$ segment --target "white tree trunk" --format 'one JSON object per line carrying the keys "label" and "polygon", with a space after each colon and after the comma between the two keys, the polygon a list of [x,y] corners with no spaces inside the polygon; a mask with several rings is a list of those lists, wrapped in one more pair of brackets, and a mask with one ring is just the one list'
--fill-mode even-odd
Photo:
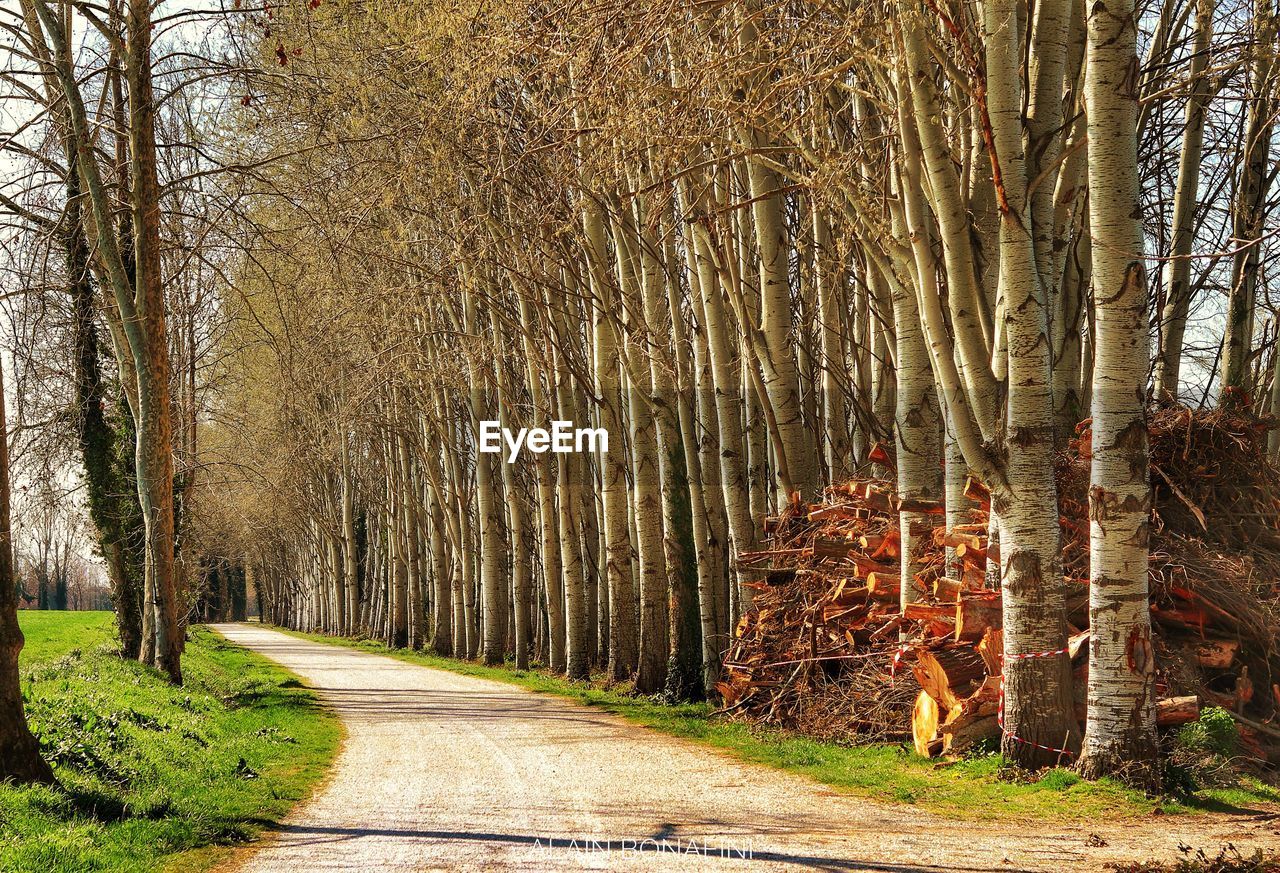
{"label": "white tree trunk", "polygon": [[1137,64],[1135,7],[1132,0],[1097,0],[1089,12],[1085,101],[1091,147],[1089,167],[1090,221],[1093,237],[1093,293],[1096,331],[1090,505],[1090,609],[1091,633],[1087,732],[1080,767],[1087,776],[1118,775],[1151,787],[1159,786],[1154,708],[1155,669],[1148,604],[1148,528],[1151,503],[1145,401],[1148,362],[1147,297],[1139,193],[1136,129],[1138,105],[1133,74]]}

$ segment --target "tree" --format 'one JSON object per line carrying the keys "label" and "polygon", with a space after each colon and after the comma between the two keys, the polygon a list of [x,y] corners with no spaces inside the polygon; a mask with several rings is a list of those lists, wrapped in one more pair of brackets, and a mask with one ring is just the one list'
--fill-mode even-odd
{"label": "tree", "polygon": [[1159,786],[1155,724],[1155,661],[1148,604],[1148,530],[1151,496],[1145,405],[1149,352],[1143,237],[1138,215],[1138,164],[1135,138],[1138,104],[1133,73],[1137,66],[1135,6],[1128,0],[1104,0],[1093,5],[1088,18],[1087,74],[1084,96],[1091,147],[1089,182],[1091,190],[1108,194],[1090,198],[1090,225],[1093,235],[1093,295],[1096,331],[1090,490],[1090,660],[1087,728],[1080,768],[1089,777],[1121,772],[1150,786]]}
{"label": "tree", "polygon": [[25,715],[18,664],[19,655],[24,644],[24,638],[17,619],[17,580],[14,575],[12,532],[10,513],[9,433],[6,421],[3,372],[0,368],[0,500],[0,783],[11,780],[18,783],[54,784],[52,771],[40,755],[38,743],[29,730]]}
{"label": "tree", "polygon": [[112,325],[118,363],[128,375],[125,390],[137,423],[136,480],[145,528],[144,658],[160,667],[176,685],[181,683],[181,635],[179,631],[174,553],[173,438],[170,405],[170,372],[160,245],[160,193],[156,161],[155,120],[151,52],[151,5],[145,0],[130,0],[125,17],[124,74],[129,95],[128,140],[131,208],[127,231],[118,227],[97,154],[87,146],[93,137],[81,87],[73,69],[70,39],[61,16],[44,0],[29,0],[30,22],[37,18],[52,49],[49,63],[62,91],[74,139],[79,145],[75,170],[85,188],[90,209],[85,218],[87,235],[97,241],[99,263],[113,298]]}
{"label": "tree", "polygon": [[1154,390],[1157,396],[1178,397],[1184,337],[1192,292],[1191,282],[1192,250],[1195,234],[1195,212],[1198,199],[1207,104],[1212,92],[1212,82],[1205,72],[1210,58],[1215,0],[1199,0],[1196,4],[1196,39],[1189,74],[1192,80],[1192,91],[1187,100],[1173,216],[1171,221],[1173,234],[1161,321],[1160,342],[1154,375]]}
{"label": "tree", "polygon": [[1237,401],[1250,402],[1249,365],[1252,356],[1261,245],[1267,208],[1267,193],[1274,173],[1268,171],[1275,110],[1277,26],[1272,0],[1257,0],[1253,19],[1254,39],[1251,45],[1251,92],[1243,141],[1240,150],[1240,166],[1236,197],[1232,212],[1232,238],[1238,247],[1233,258],[1222,357],[1221,399],[1224,404],[1231,402],[1231,392],[1237,392]]}

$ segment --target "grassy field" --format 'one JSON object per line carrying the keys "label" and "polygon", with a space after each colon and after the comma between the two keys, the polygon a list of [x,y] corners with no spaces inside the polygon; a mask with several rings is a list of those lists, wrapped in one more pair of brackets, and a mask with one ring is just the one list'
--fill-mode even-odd
{"label": "grassy field", "polygon": [[1204,790],[1190,796],[1153,799],[1108,780],[1087,783],[1067,769],[1054,769],[1034,779],[1010,778],[997,754],[971,758],[952,763],[925,759],[902,746],[888,745],[850,747],[756,728],[715,718],[708,704],[671,706],[592,683],[573,683],[543,672],[496,668],[405,650],[392,650],[380,643],[306,634],[296,635],[387,655],[406,661],[477,677],[516,684],[534,691],[562,696],[616,714],[632,722],[672,735],[712,746],[739,759],[803,774],[843,791],[884,801],[917,805],[942,814],[959,817],[989,816],[997,809],[1000,815],[1032,819],[1085,820],[1102,816],[1147,816],[1157,808],[1166,814],[1220,811],[1280,803],[1280,791],[1249,778],[1235,788]]}
{"label": "grassy field", "polygon": [[200,628],[193,629],[184,660],[185,688],[170,687],[155,671],[112,655],[112,616],[108,613],[20,612],[20,621],[27,639],[20,663],[29,717],[61,784],[61,789],[0,787],[0,871],[107,871],[202,870],[219,859],[227,846],[247,839],[279,819],[320,780],[340,741],[340,726],[290,674]]}

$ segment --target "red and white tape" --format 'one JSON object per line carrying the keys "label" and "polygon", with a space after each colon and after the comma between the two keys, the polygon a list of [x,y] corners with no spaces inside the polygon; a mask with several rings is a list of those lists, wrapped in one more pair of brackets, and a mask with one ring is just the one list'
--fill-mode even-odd
{"label": "red and white tape", "polygon": [[890,673],[891,677],[895,677],[907,652],[911,651],[911,646],[904,644],[897,649],[892,661]]}
{"label": "red and white tape", "polygon": [[[998,715],[998,724],[1003,735],[1018,743],[1055,754],[1074,756],[1075,753],[1068,749],[1055,747],[1028,740],[1016,735],[1005,726],[1005,672],[1002,668],[1001,674]],[[1065,646],[1059,649],[1021,654],[1010,654],[1006,653],[1001,656],[1005,660],[1025,660],[1054,657],[1059,655],[1068,654],[1068,648]]]}

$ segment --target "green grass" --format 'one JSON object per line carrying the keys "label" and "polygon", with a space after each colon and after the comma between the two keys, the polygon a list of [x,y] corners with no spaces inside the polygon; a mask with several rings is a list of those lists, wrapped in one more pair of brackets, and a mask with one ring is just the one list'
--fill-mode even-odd
{"label": "green grass", "polygon": [[225,855],[227,846],[244,841],[280,819],[321,779],[340,742],[340,725],[291,674],[201,628],[193,628],[183,661],[185,687],[171,687],[156,671],[114,656],[112,616],[108,613],[20,612],[20,621],[28,642],[19,661],[29,719],[62,786],[56,789],[0,787],[0,871],[151,871],[167,868],[185,871],[205,869]]}
{"label": "green grass", "polygon": [[717,718],[707,704],[671,706],[598,683],[574,683],[540,671],[497,668],[406,650],[392,650],[377,641],[343,639],[311,634],[295,635],[386,655],[402,660],[472,676],[515,684],[533,691],[562,696],[618,715],[633,723],[721,750],[735,758],[809,776],[840,791],[888,802],[916,805],[948,816],[969,817],[993,815],[1073,821],[1102,817],[1150,815],[1156,807],[1166,814],[1229,810],[1280,802],[1280,792],[1255,780],[1244,780],[1238,788],[1203,791],[1193,797],[1152,799],[1109,779],[1088,783],[1067,769],[1051,770],[1034,779],[1009,779],[997,754],[951,762],[924,759],[904,747],[892,745],[843,746]]}

